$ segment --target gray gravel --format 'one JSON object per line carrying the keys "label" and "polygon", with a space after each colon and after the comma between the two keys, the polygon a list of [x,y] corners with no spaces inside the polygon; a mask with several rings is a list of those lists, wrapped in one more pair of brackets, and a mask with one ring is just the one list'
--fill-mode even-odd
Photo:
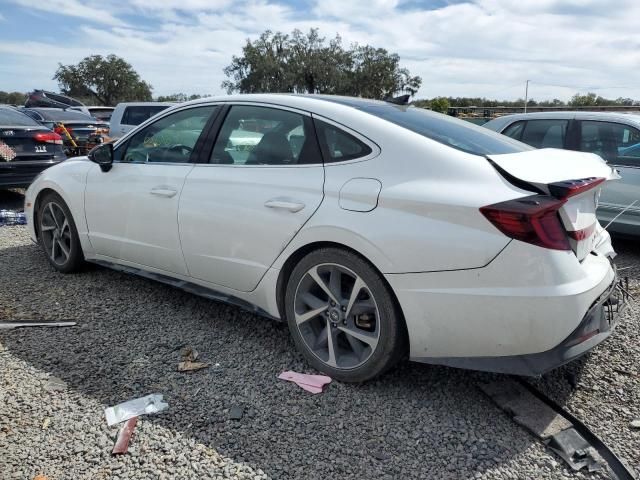
{"label": "gray gravel", "polygon": [[[100,268],[71,276],[54,273],[37,247],[31,243],[24,227],[0,227],[0,319],[74,319],[79,326],[55,329],[19,329],[0,333],[0,479],[30,479],[41,473],[50,479],[157,478],[429,478],[448,479],[471,478],[607,478],[601,474],[573,474],[475,388],[475,382],[500,377],[439,367],[405,363],[382,378],[359,386],[333,382],[323,394],[315,396],[275,377],[284,369],[312,373],[292,344],[284,325],[140,278]],[[581,418],[635,468],[640,468],[640,430],[630,428],[630,422],[640,417],[640,329],[637,322],[638,308],[635,304],[611,339],[583,361],[563,368],[535,383]],[[171,408],[156,416],[143,417],[136,428],[129,453],[116,458],[110,455],[118,429],[105,426],[104,407],[154,392],[163,393]],[[182,349],[187,346],[197,349],[200,361],[221,365],[191,373],[176,372]],[[637,291],[640,272],[640,251],[626,243],[619,263],[631,265],[632,285]]]}

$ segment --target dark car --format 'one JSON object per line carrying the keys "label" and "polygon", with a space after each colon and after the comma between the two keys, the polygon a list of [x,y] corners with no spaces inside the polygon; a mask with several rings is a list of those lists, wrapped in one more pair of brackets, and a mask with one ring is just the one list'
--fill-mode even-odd
{"label": "dark car", "polygon": [[35,90],[28,94],[25,103],[25,107],[41,107],[64,108],[72,106],[77,107],[84,107],[84,104],[71,97],[57,93],[41,90]]}
{"label": "dark car", "polygon": [[27,187],[35,176],[45,169],[66,159],[63,149],[63,142],[62,137],[14,108],[10,107],[0,107],[0,188]]}
{"label": "dark car", "polygon": [[24,108],[21,111],[43,125],[51,129],[62,136],[67,154],[71,156],[84,155],[94,146],[103,142],[103,137],[108,134],[109,126],[107,122],[102,121],[78,111],[53,108]]}

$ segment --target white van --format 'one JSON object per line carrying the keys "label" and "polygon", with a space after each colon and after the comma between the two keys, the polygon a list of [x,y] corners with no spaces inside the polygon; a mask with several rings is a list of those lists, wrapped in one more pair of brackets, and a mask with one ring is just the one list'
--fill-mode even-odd
{"label": "white van", "polygon": [[114,138],[119,138],[131,130],[136,126],[142,123],[151,117],[175,104],[168,102],[128,102],[117,104],[111,116],[110,124],[109,137]]}

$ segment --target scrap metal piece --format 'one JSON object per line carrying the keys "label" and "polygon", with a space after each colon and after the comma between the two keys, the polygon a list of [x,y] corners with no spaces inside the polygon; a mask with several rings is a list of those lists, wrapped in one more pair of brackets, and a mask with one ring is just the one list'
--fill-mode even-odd
{"label": "scrap metal piece", "polygon": [[77,325],[77,322],[69,321],[4,321],[0,321],[0,330],[5,329],[11,329],[27,327],[64,327],[73,326]]}
{"label": "scrap metal piece", "polygon": [[196,371],[205,368],[209,367],[209,364],[200,362],[183,361],[185,362],[179,362],[177,368],[178,372],[183,372]]}
{"label": "scrap metal piece", "polygon": [[594,456],[595,451],[587,441],[572,427],[571,427],[554,435],[545,442],[547,446],[564,460],[575,472],[585,467],[591,472],[601,469],[603,465]]}
{"label": "scrap metal piece", "polygon": [[119,432],[116,442],[112,451],[112,455],[119,454],[123,454],[127,452],[130,440],[138,420],[138,417],[133,417],[126,421],[122,426]]}
{"label": "scrap metal piece", "polygon": [[127,401],[112,407],[105,408],[105,415],[108,425],[110,426],[141,415],[158,413],[165,410],[170,406],[165,402],[162,394],[151,394],[143,397]]}

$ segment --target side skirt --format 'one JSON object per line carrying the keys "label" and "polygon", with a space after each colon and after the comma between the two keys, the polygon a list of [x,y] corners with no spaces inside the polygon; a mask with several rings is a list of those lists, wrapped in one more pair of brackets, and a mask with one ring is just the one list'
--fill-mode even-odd
{"label": "side skirt", "polygon": [[282,320],[273,316],[264,310],[244,300],[231,295],[224,294],[215,290],[184,280],[177,279],[166,275],[151,272],[134,267],[114,263],[102,260],[92,259],[86,261],[114,270],[138,276],[162,283],[208,299],[239,307],[248,312],[276,321],[281,322]]}

